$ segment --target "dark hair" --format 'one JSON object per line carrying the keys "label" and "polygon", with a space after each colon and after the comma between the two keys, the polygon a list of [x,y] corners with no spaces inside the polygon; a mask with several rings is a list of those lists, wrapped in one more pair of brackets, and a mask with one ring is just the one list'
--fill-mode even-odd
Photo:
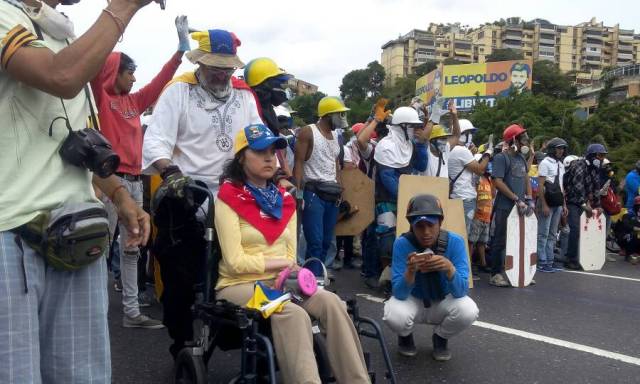
{"label": "dark hair", "polygon": [[224,166],[222,175],[220,176],[219,183],[220,185],[224,182],[228,180],[235,184],[241,185],[245,183],[246,177],[241,161],[244,154],[244,149],[235,155],[233,159],[227,161]]}
{"label": "dark hair", "polygon": [[121,53],[120,63],[119,65],[118,74],[121,74],[126,71],[132,68],[133,67],[135,67],[135,63],[133,59],[124,53]]}
{"label": "dark hair", "polygon": [[522,71],[526,69],[528,77],[531,73],[531,70],[529,65],[526,63],[514,63],[511,68],[510,71],[510,72],[517,71]]}
{"label": "dark hair", "polygon": [[[243,149],[235,155],[233,159],[227,161],[224,166],[222,175],[220,176],[219,183],[220,185],[226,181],[230,181],[234,184],[239,185],[244,185],[247,179],[243,166],[242,162],[245,157],[244,155],[248,147]],[[275,175],[270,181],[275,183]]]}

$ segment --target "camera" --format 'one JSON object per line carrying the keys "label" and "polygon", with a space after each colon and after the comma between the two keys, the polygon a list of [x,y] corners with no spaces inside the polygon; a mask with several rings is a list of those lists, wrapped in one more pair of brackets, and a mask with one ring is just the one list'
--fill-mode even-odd
{"label": "camera", "polygon": [[120,163],[120,157],[112,150],[112,146],[108,141],[98,130],[88,128],[78,131],[70,131],[68,136],[64,141],[59,151],[60,156],[66,162],[76,166],[88,169],[102,178],[106,178],[112,175],[117,169]]}

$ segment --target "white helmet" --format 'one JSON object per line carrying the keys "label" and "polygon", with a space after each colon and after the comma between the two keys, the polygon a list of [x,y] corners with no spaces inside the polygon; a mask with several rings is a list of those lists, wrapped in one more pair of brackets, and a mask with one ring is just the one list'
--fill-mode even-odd
{"label": "white helmet", "polygon": [[461,119],[459,120],[460,132],[463,133],[470,131],[474,132],[478,129],[475,127],[474,127],[471,121],[467,119]]}
{"label": "white helmet", "polygon": [[419,118],[418,112],[414,109],[410,107],[399,107],[394,111],[392,116],[391,125],[412,124],[418,125],[422,125],[423,123]]}
{"label": "white helmet", "polygon": [[273,107],[273,108],[275,112],[276,116],[283,116],[289,118],[291,118],[291,113],[290,109],[285,106],[281,105],[280,105]]}
{"label": "white helmet", "polygon": [[572,162],[579,159],[579,157],[575,155],[569,155],[564,158],[563,163],[566,169],[567,168],[568,168]]}

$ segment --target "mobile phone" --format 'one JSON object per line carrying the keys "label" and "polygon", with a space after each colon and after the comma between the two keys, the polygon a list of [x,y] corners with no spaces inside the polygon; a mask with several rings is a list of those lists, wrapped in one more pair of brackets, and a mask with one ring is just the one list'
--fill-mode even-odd
{"label": "mobile phone", "polygon": [[159,3],[161,10],[165,10],[166,6],[166,0],[159,0]]}
{"label": "mobile phone", "polygon": [[416,255],[416,256],[420,256],[425,258],[427,260],[431,259],[432,255],[433,257],[433,252],[430,250],[423,252]]}

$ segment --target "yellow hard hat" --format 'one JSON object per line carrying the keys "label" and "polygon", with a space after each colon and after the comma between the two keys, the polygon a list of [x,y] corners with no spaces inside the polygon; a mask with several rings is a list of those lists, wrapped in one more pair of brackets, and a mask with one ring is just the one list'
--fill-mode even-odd
{"label": "yellow hard hat", "polygon": [[254,87],[262,83],[266,80],[270,78],[282,75],[286,75],[285,71],[278,67],[278,65],[270,58],[263,57],[261,58],[257,58],[249,62],[244,69],[244,78],[246,82],[250,87]]}
{"label": "yellow hard hat", "polygon": [[319,101],[318,106],[318,116],[322,117],[328,114],[349,111],[350,109],[346,107],[343,101],[339,97],[333,96],[326,96]]}
{"label": "yellow hard hat", "polygon": [[432,129],[429,140],[431,140],[444,137],[450,137],[451,135],[452,134],[448,133],[444,127],[440,125],[435,125]]}

